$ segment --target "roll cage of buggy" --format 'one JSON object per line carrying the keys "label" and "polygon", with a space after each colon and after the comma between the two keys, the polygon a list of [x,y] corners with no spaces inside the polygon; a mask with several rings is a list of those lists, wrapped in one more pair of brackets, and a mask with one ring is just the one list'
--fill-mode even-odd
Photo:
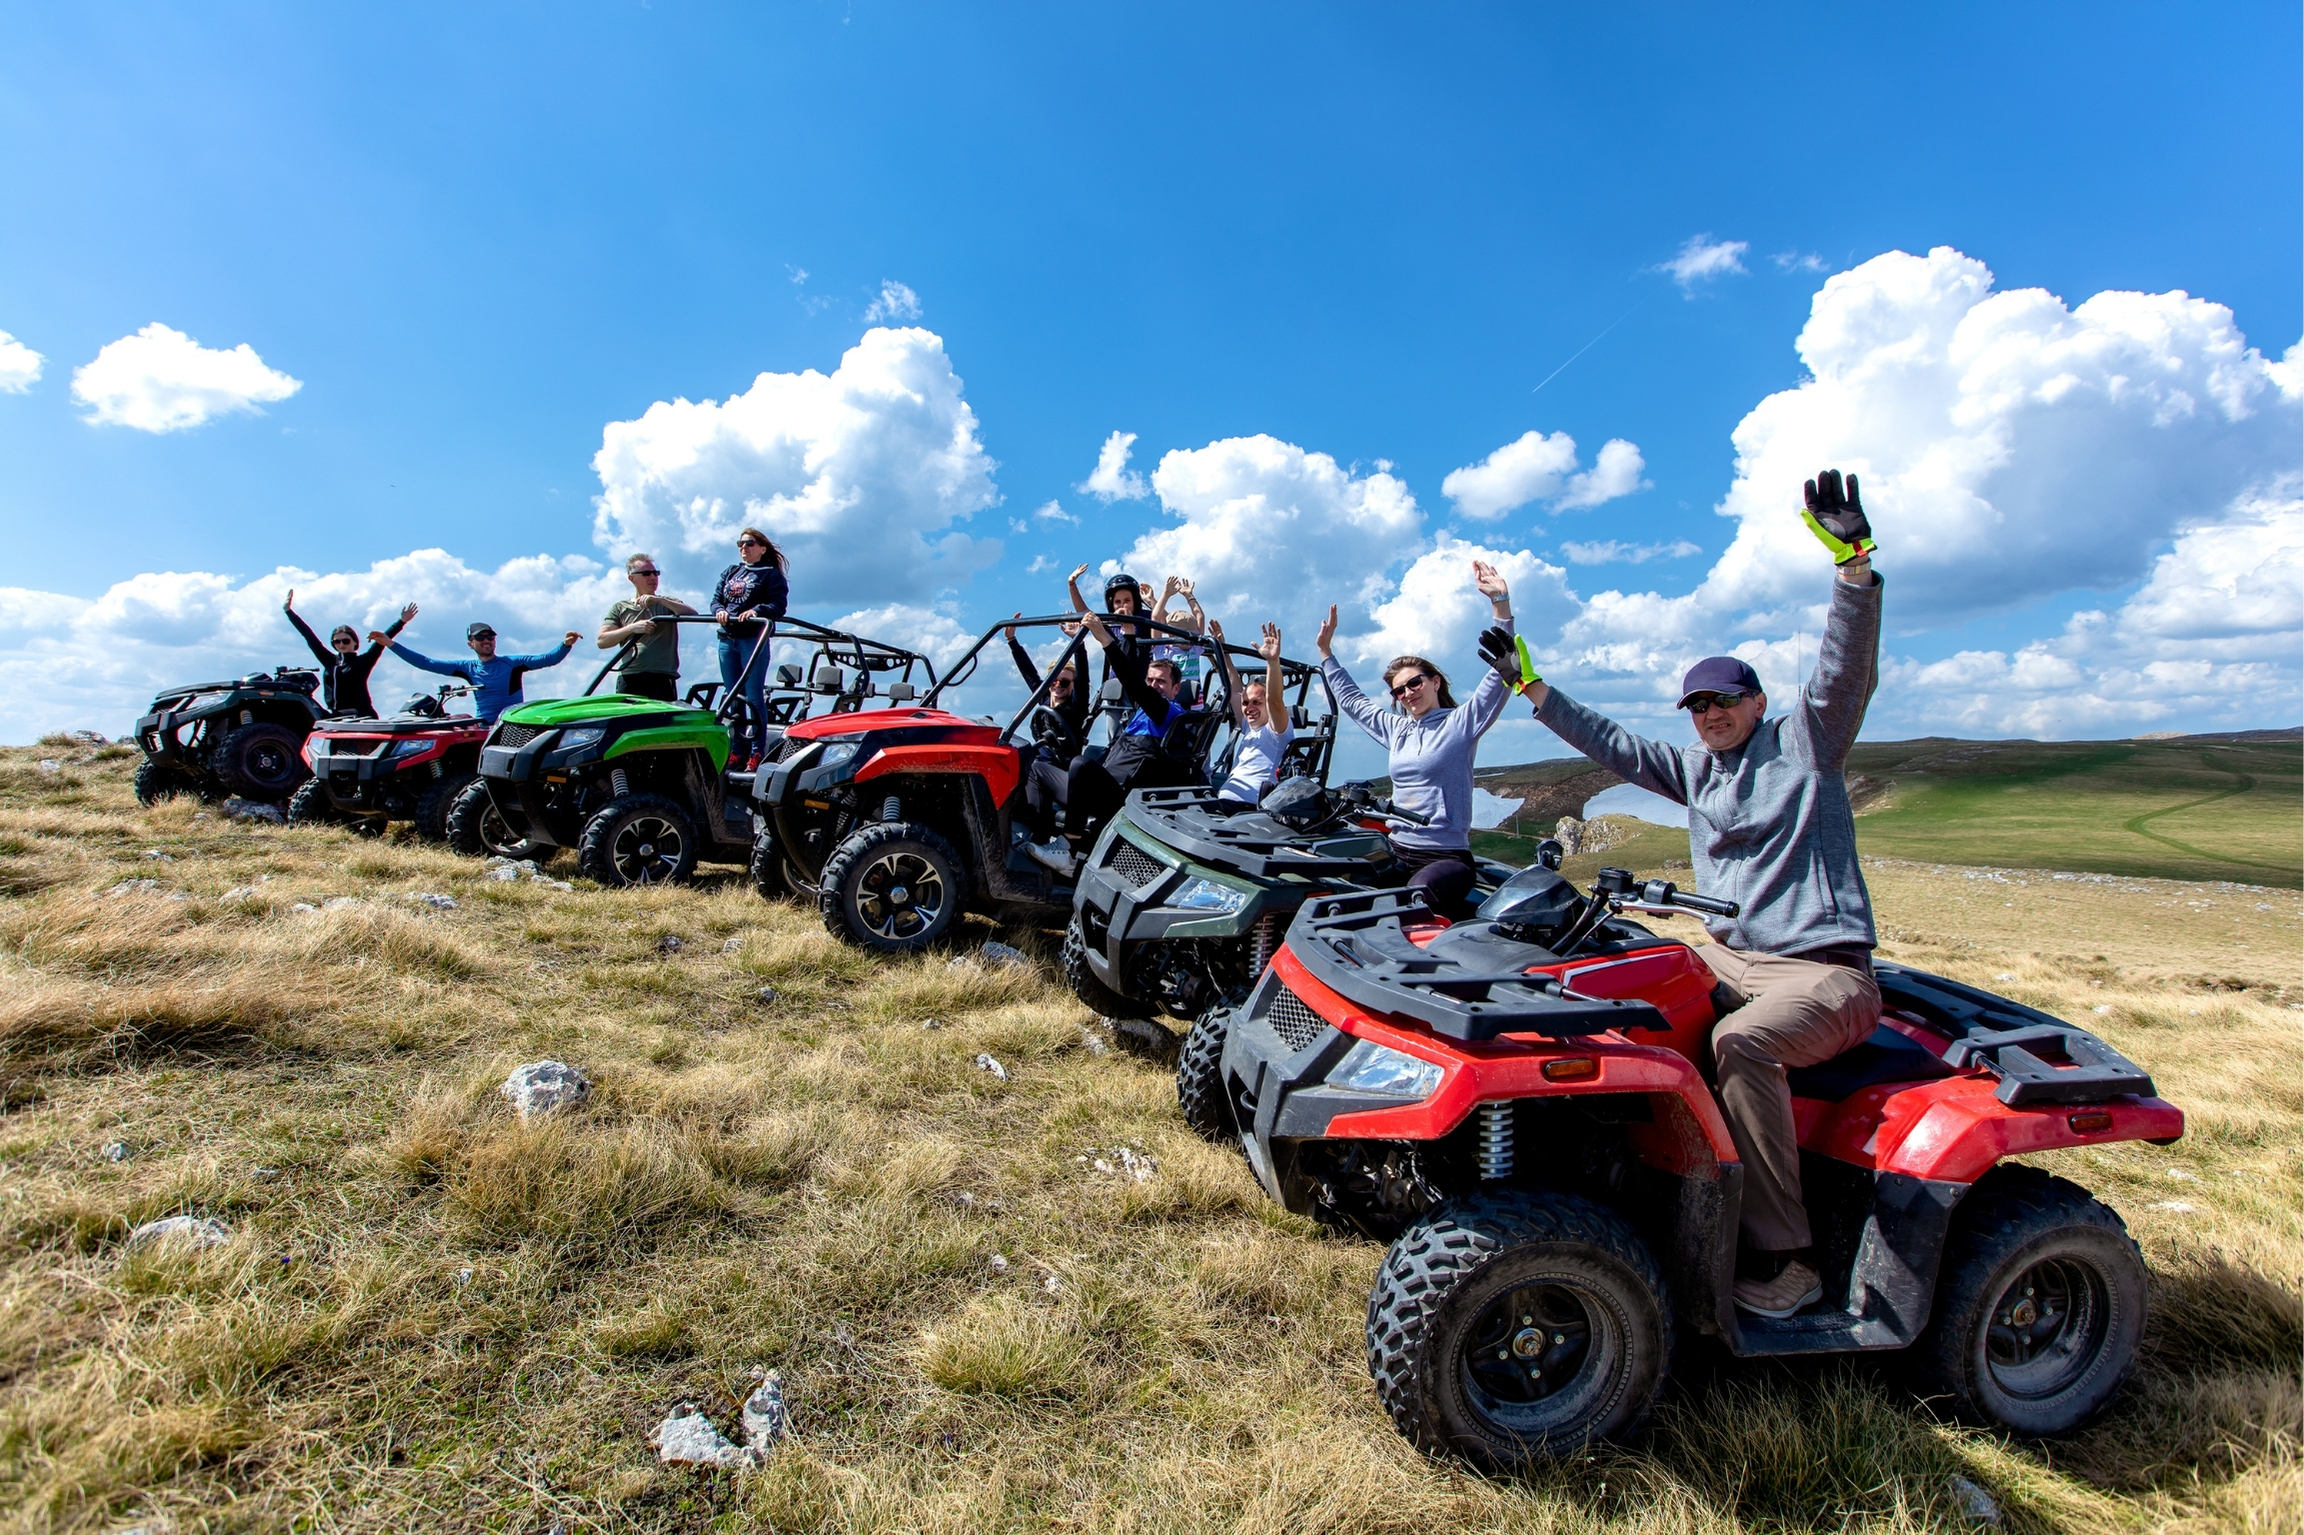
{"label": "roll cage of buggy", "polygon": [[[1009,910],[1020,920],[1043,922],[1069,915],[1073,884],[1025,854],[1025,788],[1035,761],[1099,760],[1135,709],[1117,678],[1107,679],[1090,697],[1077,730],[1050,701],[1054,680],[1068,665],[1084,687],[1094,676],[1095,649],[1078,613],[1064,613],[995,623],[937,680],[917,709],[877,711],[867,723],[815,718],[791,727],[759,778],[760,832],[752,871],[763,895],[790,893],[818,902],[834,934],[884,951],[918,948],[943,935],[964,909]],[[1041,669],[1039,682],[1003,725],[992,715],[970,718],[958,712],[956,693],[980,677],[985,649],[1018,634],[1065,630],[1067,643]],[[1281,771],[1324,780],[1333,754],[1337,718],[1332,697],[1316,666],[1282,658],[1283,698],[1297,729]],[[1222,666],[1214,666],[1193,701],[1205,711],[1180,751],[1202,776],[1220,779],[1234,745],[1231,701]],[[1214,654],[1219,642],[1184,628],[1143,618],[1106,616],[1148,645]],[[1225,643],[1243,682],[1266,670],[1265,659],[1247,646]]]}
{"label": "roll cage of buggy", "polygon": [[[797,640],[807,647],[807,663],[778,666],[757,728],[764,745],[821,706],[832,716],[852,715],[878,700],[897,708],[918,695],[917,675],[933,686],[936,669],[919,653],[801,619],[785,617],[765,623],[733,687],[714,680],[693,684],[679,703],[598,689],[639,644],[637,637],[620,646],[576,697],[526,703],[504,712],[482,750],[480,768],[487,795],[509,834],[544,850],[573,845],[583,873],[607,885],[684,881],[700,860],[746,863],[755,835],[750,776],[731,764],[733,726],[749,717],[744,685],[756,670],[769,666],[777,640]],[[709,615],[662,615],[654,621],[679,624],[717,624]]]}

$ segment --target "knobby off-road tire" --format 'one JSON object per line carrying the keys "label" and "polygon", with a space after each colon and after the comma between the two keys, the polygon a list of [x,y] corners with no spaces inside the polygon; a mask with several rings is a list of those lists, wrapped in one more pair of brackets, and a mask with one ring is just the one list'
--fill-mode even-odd
{"label": "knobby off-road tire", "polygon": [[1237,1146],[1239,1132],[1222,1071],[1222,1059],[1232,1020],[1231,1008],[1220,1005],[1204,1011],[1190,1029],[1181,1047],[1176,1074],[1176,1087],[1180,1109],[1187,1124],[1205,1139]]}
{"label": "knobby off-road tire", "polygon": [[748,865],[749,876],[756,893],[766,900],[779,900],[796,893],[786,879],[784,858],[771,837],[764,832],[756,835]]}
{"label": "knobby off-road tire", "polygon": [[449,773],[425,790],[416,800],[413,821],[418,836],[426,841],[441,842],[446,840],[448,833],[448,819],[458,795],[470,785],[478,781],[474,774]]}
{"label": "knobby off-road tire", "polygon": [[1367,1324],[1368,1360],[1378,1394],[1401,1433],[1426,1451],[1501,1469],[1569,1451],[1595,1440],[1624,1438],[1637,1427],[1662,1389],[1672,1352],[1671,1304],[1664,1276],[1646,1245],[1622,1217],[1577,1195],[1495,1192],[1450,1199],[1404,1233],[1389,1249],[1370,1297]]}
{"label": "knobby off-road tire", "polygon": [[1085,937],[1079,916],[1075,914],[1068,923],[1060,954],[1061,967],[1068,985],[1078,999],[1100,1017],[1125,1018],[1144,1016],[1145,1011],[1109,988],[1097,978],[1087,962]]}
{"label": "knobby off-road tire", "polygon": [[943,938],[959,920],[968,893],[965,867],[953,846],[935,831],[915,823],[898,821],[868,824],[851,833],[826,860],[819,882],[819,906],[829,933],[842,941],[880,952],[900,953],[921,950]]}
{"label": "knobby off-road tire", "polygon": [[388,829],[389,818],[381,814],[354,814],[345,811],[335,804],[322,781],[316,778],[308,778],[290,795],[285,813],[287,823],[293,826],[341,826],[357,835],[370,839],[380,838]]}
{"label": "knobby off-road tire", "polygon": [[238,727],[226,734],[211,752],[210,765],[217,777],[236,795],[254,801],[277,803],[285,801],[299,784],[311,776],[302,756],[302,738],[282,725],[260,722]]}
{"label": "knobby off-road tire", "polygon": [[445,837],[452,852],[471,857],[501,856],[517,860],[549,857],[550,849],[540,849],[528,839],[515,838],[491,798],[485,780],[475,777],[464,784],[448,807],[445,823]]}
{"label": "knobby off-road tire", "polygon": [[1989,1172],[1960,1205],[1945,1254],[1931,1323],[1909,1354],[1921,1388],[1962,1418],[2033,1437],[2066,1433],[2090,1419],[2117,1391],[2134,1365],[2145,1323],[2148,1297],[2145,1265],[2120,1216],[2076,1185],[2031,1167],[2008,1165]]}
{"label": "knobby off-road tire", "polygon": [[167,765],[147,755],[140,763],[134,775],[133,790],[138,803],[148,808],[172,799],[181,793],[190,791],[191,785]]}
{"label": "knobby off-road tire", "polygon": [[599,884],[618,887],[683,883],[692,876],[701,848],[701,836],[687,810],[666,796],[635,792],[609,802],[587,821],[578,841],[578,871]]}

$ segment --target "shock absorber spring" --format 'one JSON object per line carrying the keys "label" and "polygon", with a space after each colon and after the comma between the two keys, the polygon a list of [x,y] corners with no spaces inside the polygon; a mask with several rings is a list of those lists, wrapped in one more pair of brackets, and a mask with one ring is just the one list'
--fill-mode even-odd
{"label": "shock absorber spring", "polygon": [[623,768],[611,769],[610,781],[613,795],[619,799],[629,794],[628,776]]}
{"label": "shock absorber spring", "polygon": [[1275,949],[1275,938],[1277,927],[1277,914],[1268,913],[1259,919],[1253,931],[1251,959],[1251,979],[1259,979],[1269,964]]}
{"label": "shock absorber spring", "polygon": [[1477,1158],[1480,1178],[1485,1181],[1500,1180],[1511,1176],[1514,1165],[1513,1118],[1514,1105],[1510,1102],[1486,1102],[1479,1105],[1478,1148]]}
{"label": "shock absorber spring", "polygon": [[902,820],[902,809],[900,797],[892,794],[885,799],[880,818],[884,822],[891,823]]}

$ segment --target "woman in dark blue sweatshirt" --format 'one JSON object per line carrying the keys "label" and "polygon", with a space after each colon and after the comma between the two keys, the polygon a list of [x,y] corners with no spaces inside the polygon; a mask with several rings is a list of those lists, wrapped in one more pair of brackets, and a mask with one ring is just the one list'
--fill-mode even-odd
{"label": "woman in dark blue sweatshirt", "polygon": [[742,691],[749,710],[731,765],[740,768],[757,767],[763,741],[758,722],[764,717],[768,655],[746,668],[769,625],[786,615],[789,593],[785,557],[758,528],[744,528],[737,539],[739,562],[723,570],[712,593],[710,607],[719,624],[719,659],[723,685],[734,690],[742,677]]}
{"label": "woman in dark blue sweatshirt", "polygon": [[[323,697],[328,713],[372,718],[377,714],[368,689],[368,677],[384,651],[384,643],[373,644],[365,652],[360,651],[357,631],[350,625],[337,625],[325,647],[312,629],[293,608],[293,588],[284,599],[283,610],[319,662],[323,679]],[[402,609],[400,617],[382,633],[394,639],[419,610],[412,602]]]}

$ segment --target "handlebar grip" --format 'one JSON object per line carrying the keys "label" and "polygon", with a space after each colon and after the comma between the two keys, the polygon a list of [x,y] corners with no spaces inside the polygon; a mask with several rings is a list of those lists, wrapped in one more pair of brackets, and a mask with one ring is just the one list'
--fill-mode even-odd
{"label": "handlebar grip", "polygon": [[1388,817],[1405,821],[1418,826],[1430,826],[1429,817],[1404,809],[1386,800],[1382,807],[1382,814]]}
{"label": "handlebar grip", "polygon": [[1740,906],[1735,902],[1675,891],[1672,900],[1673,904],[1698,911],[1730,918],[1740,915]]}

